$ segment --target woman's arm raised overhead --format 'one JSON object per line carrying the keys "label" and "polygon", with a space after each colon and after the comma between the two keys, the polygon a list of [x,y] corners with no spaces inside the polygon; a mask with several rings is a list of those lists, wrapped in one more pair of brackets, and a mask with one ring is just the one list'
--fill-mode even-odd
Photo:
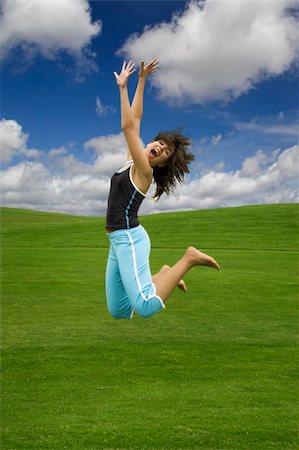
{"label": "woman's arm raised overhead", "polygon": [[124,62],[120,74],[114,73],[117,83],[119,87],[121,107],[121,127],[126,139],[130,153],[134,161],[137,170],[140,175],[151,177],[152,174],[150,165],[148,159],[145,154],[140,141],[140,137],[136,127],[134,115],[130,105],[128,94],[127,85],[129,77],[135,72],[134,65],[130,60],[128,63]]}
{"label": "woman's arm raised overhead", "polygon": [[157,70],[159,66],[159,60],[155,59],[145,66],[143,61],[141,61],[140,69],[139,74],[138,83],[132,104],[131,108],[133,113],[134,118],[137,126],[137,132],[140,128],[140,123],[142,118],[143,112],[143,99],[145,83],[146,80],[149,75]]}
{"label": "woman's arm raised overhead", "polygon": [[[135,126],[137,134],[140,136],[140,127],[141,121],[143,114],[143,100],[145,83],[148,76],[157,70],[159,66],[159,60],[155,59],[145,66],[143,61],[141,61],[140,69],[139,74],[138,83],[133,100],[131,107],[133,113]],[[132,157],[128,148],[128,153],[127,158],[129,161]]]}

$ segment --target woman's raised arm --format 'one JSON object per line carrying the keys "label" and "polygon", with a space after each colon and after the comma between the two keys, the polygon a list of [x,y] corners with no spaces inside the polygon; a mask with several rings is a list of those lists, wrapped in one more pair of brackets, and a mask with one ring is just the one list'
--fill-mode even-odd
{"label": "woman's raised arm", "polygon": [[134,64],[130,61],[128,63],[124,62],[120,74],[114,73],[117,83],[119,87],[121,107],[121,127],[126,139],[130,153],[134,161],[136,168],[140,174],[150,177],[152,172],[147,158],[141,145],[139,133],[137,133],[134,115],[130,105],[127,86],[128,80],[131,74],[135,72]]}
{"label": "woman's raised arm", "polygon": [[153,73],[158,69],[159,65],[159,60],[155,59],[145,66],[143,61],[141,61],[138,83],[132,104],[131,108],[135,119],[140,122],[142,118],[143,112],[143,98],[144,92],[145,82],[148,76]]}
{"label": "woman's raised arm", "polygon": [[[144,93],[145,83],[149,75],[153,73],[158,69],[159,65],[159,60],[155,59],[145,66],[143,61],[141,61],[138,82],[137,86],[131,107],[133,113],[135,126],[137,134],[140,136],[140,129],[141,121],[143,114],[143,99]],[[128,153],[127,158],[129,161],[132,157],[128,148]]]}

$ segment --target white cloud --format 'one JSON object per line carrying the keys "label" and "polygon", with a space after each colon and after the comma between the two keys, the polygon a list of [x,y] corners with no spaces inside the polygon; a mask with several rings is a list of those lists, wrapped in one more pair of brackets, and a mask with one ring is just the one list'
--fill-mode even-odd
{"label": "white cloud", "polygon": [[257,1],[245,0],[192,0],[185,10],[174,15],[170,23],[163,23],[145,27],[143,33],[131,35],[119,51],[120,54],[137,62],[143,59],[148,60],[157,57],[161,62],[160,70],[152,77],[152,82],[159,92],[160,98],[172,102],[181,103],[185,102],[200,103],[212,100],[227,100],[235,98],[249,90],[265,77],[279,75],[289,68],[298,54],[298,46],[299,28],[294,17],[287,13],[288,8],[297,4],[299,0],[261,0]]}
{"label": "white cloud", "polygon": [[62,176],[52,175],[42,163],[36,163],[23,162],[0,172],[0,181],[1,203],[5,206],[44,210],[49,211],[67,212],[77,214],[104,214],[109,188],[109,181],[94,176],[89,174],[82,175],[82,174],[73,175],[70,173],[66,173]]}
{"label": "white cloud", "polygon": [[269,156],[260,151],[252,157],[245,160],[241,170],[229,172],[220,172],[212,171],[198,179],[193,180],[179,188],[171,197],[162,197],[159,202],[148,207],[146,212],[171,211],[189,209],[197,209],[268,203],[286,203],[299,202],[299,184],[298,180],[299,170],[299,146],[295,145],[281,152],[275,150]]}
{"label": "white cloud", "polygon": [[110,178],[113,171],[117,168],[117,164],[122,164],[126,159],[127,151],[127,147],[125,139],[122,133],[116,135],[101,136],[93,138],[88,141],[84,144],[85,149],[89,149],[93,150],[96,155],[96,158],[92,167],[93,174],[100,176],[101,175],[105,177]]}
{"label": "white cloud", "polygon": [[[72,143],[53,149],[48,152],[27,148],[28,134],[24,133],[21,126],[15,120],[1,120],[0,125],[0,147],[6,150],[6,158],[16,155],[26,160],[0,171],[0,184],[1,204],[5,206],[65,212],[86,215],[105,215],[111,175],[126,159],[127,146],[123,134],[100,136],[88,140],[84,145],[85,150],[91,150],[93,157],[90,162],[83,162],[71,153]],[[264,203],[299,202],[299,146],[295,145],[284,150],[278,149],[268,152],[259,150],[252,156],[245,159],[239,169],[226,173],[224,161],[217,162],[212,168],[201,167],[201,175],[194,179],[189,176],[183,185],[167,198],[164,194],[158,202],[154,202],[151,198],[154,190],[152,186],[147,199],[143,202],[140,213],[143,214],[162,211],[171,211]],[[39,161],[29,162],[28,157],[40,158]]]}
{"label": "white cloud", "polygon": [[107,116],[109,113],[113,113],[116,112],[115,108],[112,106],[108,105],[104,105],[98,96],[96,98],[96,112],[98,116],[103,117]]}
{"label": "white cloud", "polygon": [[[299,134],[299,128],[298,123],[287,123],[283,124],[279,123],[259,123],[255,120],[248,122],[234,122],[235,128],[241,131],[246,130],[272,135],[281,135],[298,138]],[[280,116],[278,120],[281,120]]]}
{"label": "white cloud", "polygon": [[0,161],[6,163],[10,162],[13,157],[18,153],[22,151],[25,151],[28,138],[29,135],[23,132],[22,126],[18,124],[15,120],[10,120],[2,119],[0,122],[0,150],[1,148],[0,157]]}
{"label": "white cloud", "polygon": [[254,157],[247,157],[243,163],[242,168],[240,174],[241,176],[248,177],[252,176],[260,172],[260,168],[262,164],[266,163],[268,160],[268,155],[261,151],[258,151]]}
{"label": "white cloud", "polygon": [[[0,172],[0,182],[1,202],[3,206],[17,207],[74,213],[84,215],[105,215],[107,200],[110,184],[110,176],[122,163],[125,159],[124,149],[118,153],[112,152],[109,159],[107,151],[108,140],[112,146],[110,150],[115,150],[114,144],[119,141],[119,135],[96,139],[104,144],[105,152],[99,154],[94,162],[90,164],[83,163],[72,155],[57,155],[57,166],[62,171],[58,174],[49,170],[43,163],[25,161]],[[140,213],[144,214],[163,211],[171,211],[223,207],[252,204],[267,203],[280,203],[299,202],[298,168],[299,164],[299,146],[295,145],[283,151],[276,150],[269,154],[259,151],[254,156],[245,159],[240,170],[224,172],[224,164],[220,163],[211,171],[196,179],[189,179],[172,194],[168,197],[163,195],[158,202],[154,202],[151,198],[153,187],[143,203]]]}
{"label": "white cloud", "polygon": [[50,156],[54,156],[53,157],[67,154],[67,151],[65,147],[63,146],[62,146],[58,148],[53,148],[49,153]]}
{"label": "white cloud", "polygon": [[62,51],[66,51],[74,60],[80,73],[87,73],[96,67],[88,47],[91,40],[101,32],[102,25],[100,21],[92,22],[90,12],[88,0],[53,0],[49,1],[39,0],[3,0],[2,15],[0,19],[1,35],[0,45],[1,59],[7,58],[12,50],[17,46],[22,52],[23,57],[29,64],[37,54],[49,59],[54,59]]}
{"label": "white cloud", "polygon": [[31,148],[27,149],[27,145],[29,134],[24,132],[21,125],[14,120],[0,119],[0,162],[7,164],[11,162],[14,156],[25,157],[31,159],[37,159],[41,158],[44,154],[44,152],[38,149]]}
{"label": "white cloud", "polygon": [[[73,154],[69,154],[65,146],[52,149],[49,153],[39,152],[43,156],[42,161],[36,162],[23,161],[0,172],[0,182],[1,204],[5,206],[65,212],[84,215],[89,214],[94,215],[105,214],[111,174],[125,161],[127,149],[123,134],[95,137],[84,144],[85,149],[91,149],[96,154],[93,163],[85,163],[77,158]],[[23,141],[24,153],[17,152],[19,156],[29,157],[26,153],[26,145],[28,134]],[[13,130],[17,129],[21,135],[22,127],[13,120]],[[21,145],[17,145],[17,151]]]}
{"label": "white cloud", "polygon": [[118,135],[113,135],[101,136],[93,138],[88,141],[84,144],[84,148],[93,150],[97,155],[109,153],[109,154],[114,153],[125,152],[127,147],[125,139],[123,133],[119,133]]}
{"label": "white cloud", "polygon": [[31,149],[23,148],[25,149],[21,149],[18,153],[19,156],[25,156],[26,158],[33,159],[40,159],[44,154],[44,152],[40,150],[36,149]]}

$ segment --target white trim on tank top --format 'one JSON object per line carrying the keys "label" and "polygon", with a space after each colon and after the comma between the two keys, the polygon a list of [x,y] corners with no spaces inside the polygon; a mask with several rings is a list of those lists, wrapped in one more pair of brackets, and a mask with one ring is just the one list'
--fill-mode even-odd
{"label": "white trim on tank top", "polygon": [[[142,195],[146,198],[146,194],[145,194],[138,188],[134,182],[132,177],[131,170],[134,164],[134,160],[132,159],[127,161],[126,161],[124,165],[119,169],[115,172],[119,174],[125,172],[129,167],[129,177],[132,184],[135,189]],[[127,168],[126,166],[131,163],[133,163],[132,165]]]}
{"label": "white trim on tank top", "polygon": [[121,166],[118,170],[117,169],[115,173],[120,174],[126,171],[130,166],[129,164],[133,163],[134,161],[132,160],[128,160],[128,162],[127,160],[123,166]]}
{"label": "white trim on tank top", "polygon": [[129,171],[129,177],[131,182],[133,186],[139,193],[145,197],[146,197],[146,193],[145,195],[135,184],[133,180],[131,172],[133,165],[131,165]]}

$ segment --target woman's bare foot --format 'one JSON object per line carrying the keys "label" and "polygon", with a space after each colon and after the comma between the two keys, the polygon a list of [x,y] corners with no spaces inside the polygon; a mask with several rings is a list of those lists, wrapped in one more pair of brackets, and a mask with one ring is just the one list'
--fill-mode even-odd
{"label": "woman's bare foot", "polygon": [[212,267],[218,270],[220,270],[220,266],[215,259],[208,255],[200,251],[194,247],[189,247],[186,252],[186,254],[189,258],[192,265],[200,265]]}
{"label": "woman's bare foot", "polygon": [[177,285],[177,287],[183,291],[185,293],[187,292],[187,288],[185,283],[183,279],[181,279]]}

